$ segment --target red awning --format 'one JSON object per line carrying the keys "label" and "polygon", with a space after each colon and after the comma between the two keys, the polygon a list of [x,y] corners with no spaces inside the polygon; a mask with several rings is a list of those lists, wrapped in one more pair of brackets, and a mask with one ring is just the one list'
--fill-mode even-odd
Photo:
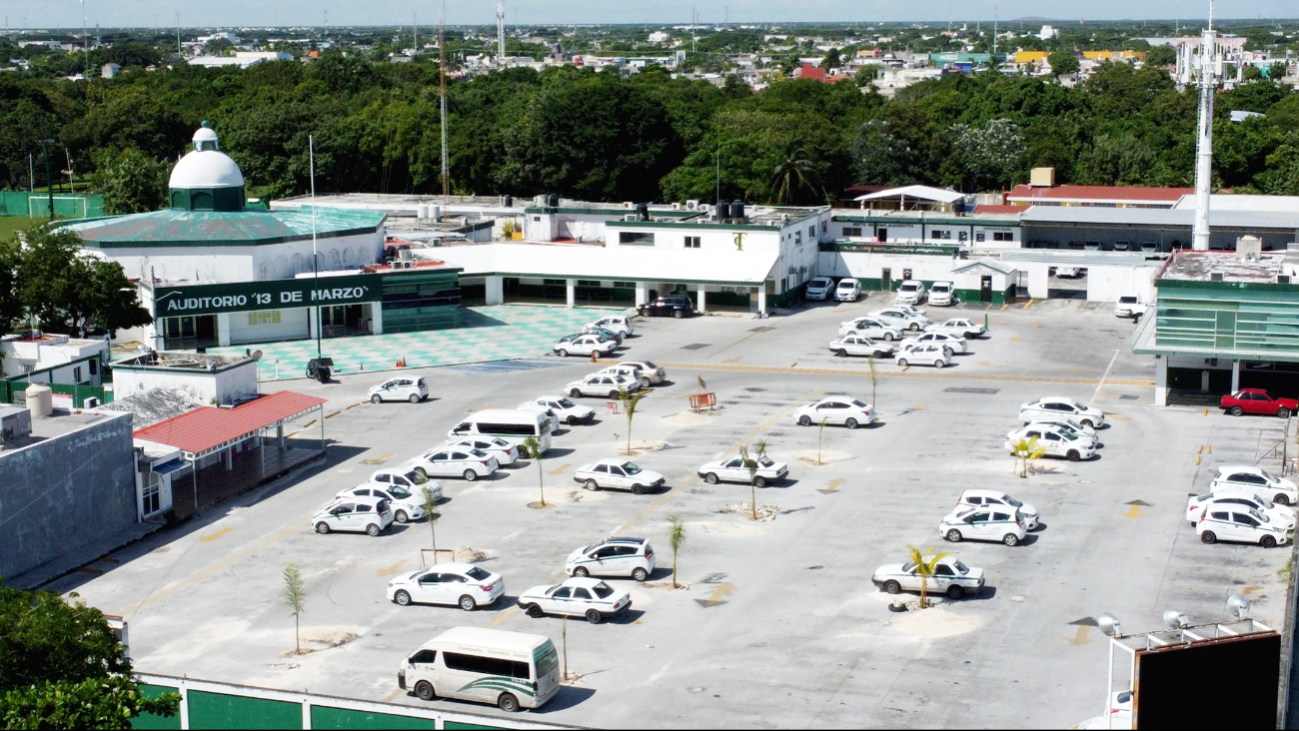
{"label": "red awning", "polygon": [[176,448],[192,457],[202,455],[249,437],[258,431],[284,422],[321,407],[326,401],[320,398],[287,391],[283,391],[261,397],[231,409],[203,407],[136,431],[133,437]]}

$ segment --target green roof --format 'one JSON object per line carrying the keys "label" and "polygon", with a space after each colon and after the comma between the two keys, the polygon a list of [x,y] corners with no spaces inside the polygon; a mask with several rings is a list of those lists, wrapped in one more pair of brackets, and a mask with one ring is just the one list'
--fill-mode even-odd
{"label": "green roof", "polygon": [[[89,247],[103,248],[172,247],[178,246],[261,245],[312,239],[313,231],[311,207],[290,210],[249,210],[229,212],[169,210],[89,220],[66,224],[63,228],[77,232]],[[386,217],[384,212],[350,209],[316,208],[315,235],[321,239],[377,232]]]}

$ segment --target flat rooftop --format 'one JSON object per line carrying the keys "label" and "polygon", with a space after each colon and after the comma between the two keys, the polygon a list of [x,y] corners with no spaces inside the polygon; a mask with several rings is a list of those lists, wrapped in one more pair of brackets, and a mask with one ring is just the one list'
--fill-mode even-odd
{"label": "flat rooftop", "polygon": [[1285,259],[1283,254],[1264,255],[1254,260],[1242,258],[1234,252],[1198,251],[1182,251],[1174,254],[1159,277],[1160,280],[1201,281],[1219,281],[1214,275],[1221,275],[1221,281],[1248,283],[1276,283],[1278,275],[1282,274],[1282,265]]}
{"label": "flat rooftop", "polygon": [[40,442],[59,437],[114,418],[122,418],[126,414],[118,413],[78,410],[70,411],[56,408],[51,416],[39,418],[32,416],[31,421],[32,432],[30,436],[16,441],[8,448],[0,449],[0,457],[17,450]]}
{"label": "flat rooftop", "polygon": [[[407,212],[415,212],[420,205],[441,205],[444,209],[471,208],[496,209],[521,213],[524,207],[533,203],[531,198],[513,198],[512,205],[507,207],[502,196],[451,196],[407,194],[349,193],[316,196],[314,204],[321,207],[354,208],[369,210],[379,210],[398,215]],[[271,203],[271,209],[295,209],[313,204],[311,196],[299,196],[276,200]]]}
{"label": "flat rooftop", "polygon": [[161,351],[144,353],[115,362],[113,368],[140,368],[211,372],[257,361],[260,357],[260,350],[248,356],[204,354],[182,351]]}

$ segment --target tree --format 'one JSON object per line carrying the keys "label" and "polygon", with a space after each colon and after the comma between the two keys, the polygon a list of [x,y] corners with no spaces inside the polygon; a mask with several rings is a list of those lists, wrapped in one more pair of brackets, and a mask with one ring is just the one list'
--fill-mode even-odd
{"label": "tree", "polygon": [[1010,187],[1023,166],[1025,147],[1018,125],[1008,119],[993,119],[981,128],[971,127],[963,124],[953,125],[952,131],[955,135],[954,160],[962,189],[973,192]]}
{"label": "tree", "polygon": [[129,148],[115,155],[101,154],[96,162],[97,169],[92,176],[92,187],[104,197],[104,212],[109,215],[118,215],[153,211],[162,208],[167,200],[170,165],[166,162],[152,159],[147,155],[133,148]]}
{"label": "tree", "polygon": [[908,544],[910,555],[910,562],[915,565],[915,572],[921,579],[921,591],[920,608],[926,608],[930,606],[927,599],[928,582],[932,579],[937,565],[940,560],[952,555],[950,551],[933,555],[934,547],[929,548],[926,553]]}
{"label": "tree", "polygon": [[1152,48],[1147,52],[1145,64],[1149,66],[1160,67],[1169,66],[1176,63],[1176,50],[1170,45],[1160,45]]}
{"label": "tree", "polygon": [[17,277],[17,293],[27,318],[39,323],[43,329],[84,334],[97,328],[112,333],[118,330],[149,324],[153,318],[139,304],[136,289],[126,276],[120,264],[83,254],[79,237],[69,230],[36,226],[23,233],[26,245],[20,256]]}
{"label": "tree", "polygon": [[299,628],[300,616],[305,610],[306,593],[303,581],[296,563],[291,563],[285,569],[283,575],[285,585],[283,592],[284,599],[290,610],[290,615],[295,619],[295,655],[301,655],[300,642],[300,632]]}
{"label": "tree", "polygon": [[828,73],[832,72],[843,65],[840,49],[836,47],[832,47],[826,54],[820,63],[820,67]]}
{"label": "tree", "polygon": [[822,457],[822,444],[824,429],[826,425],[828,417],[823,417],[819,423],[818,428],[818,458],[817,462],[819,466],[824,464]]}
{"label": "tree", "polygon": [[627,446],[626,453],[629,457],[633,455],[631,444],[631,436],[633,420],[636,408],[639,403],[647,394],[643,391],[639,391],[634,394],[629,394],[627,390],[623,387],[619,385],[618,390],[619,396],[627,422]]}
{"label": "tree", "polygon": [[687,533],[685,525],[682,519],[679,515],[673,515],[669,517],[669,528],[668,535],[669,545],[673,553],[672,578],[674,588],[678,588],[677,573],[677,560],[679,551],[686,541]]}
{"label": "tree", "polygon": [[17,274],[21,258],[21,246],[15,236],[8,239],[0,239],[0,336],[8,333],[16,321],[21,317],[23,308],[19,295]]}
{"label": "tree", "polygon": [[547,506],[544,497],[544,481],[543,458],[543,452],[540,447],[539,443],[535,437],[529,436],[524,441],[521,446],[521,450],[526,456],[534,461],[538,468],[540,499],[538,506],[543,508]]}
{"label": "tree", "polygon": [[1028,475],[1028,462],[1039,459],[1046,454],[1045,447],[1039,444],[1039,437],[1033,436],[1026,439],[1018,440],[1011,445],[1013,456],[1018,460],[1020,467],[1019,476],[1025,479]]}
{"label": "tree", "polygon": [[871,376],[872,394],[871,406],[876,409],[876,413],[878,413],[876,394],[877,381],[876,362],[874,355],[873,354],[867,357]]}
{"label": "tree", "polygon": [[1267,76],[1272,82],[1279,83],[1288,73],[1288,67],[1286,63],[1281,60],[1270,65]]}
{"label": "tree", "polygon": [[1252,81],[1262,80],[1264,77],[1263,71],[1255,65],[1246,65],[1242,70],[1242,80],[1247,82]]}
{"label": "tree", "polygon": [[1065,51],[1057,51],[1052,53],[1048,56],[1047,60],[1051,68],[1052,73],[1057,79],[1062,76],[1066,76],[1076,74],[1080,68],[1080,62],[1072,54]]}
{"label": "tree", "polygon": [[144,712],[173,717],[179,709],[179,695],[169,693],[155,699],[144,698],[132,676],[132,668],[124,646],[118,642],[101,611],[75,601],[78,595],[71,593],[71,605],[56,593],[41,591],[28,592],[0,586],[0,724],[7,728],[36,728],[59,729],[88,728],[130,729],[132,720]]}
{"label": "tree", "polygon": [[[809,158],[805,150],[791,147],[784,154],[773,170],[771,187],[777,204],[788,205],[800,200],[807,200],[799,194],[805,192],[815,197],[819,187],[819,176],[814,164]],[[824,189],[821,193],[824,198]]]}
{"label": "tree", "polygon": [[754,443],[754,450],[751,456],[747,445],[741,445],[739,453],[743,465],[749,472],[750,476],[752,501],[751,510],[751,516],[753,520],[757,521],[756,502],[757,471],[766,455],[767,444],[763,439]]}
{"label": "tree", "polygon": [[437,564],[437,552],[435,524],[440,517],[440,513],[436,509],[440,499],[429,489],[426,486],[423,490],[423,506],[431,531],[433,558],[433,563]]}
{"label": "tree", "polygon": [[861,125],[855,130],[850,145],[851,154],[857,181],[865,184],[878,185],[891,185],[915,182],[917,178],[912,165],[911,152],[905,141],[892,133],[890,122],[883,119],[875,119]]}

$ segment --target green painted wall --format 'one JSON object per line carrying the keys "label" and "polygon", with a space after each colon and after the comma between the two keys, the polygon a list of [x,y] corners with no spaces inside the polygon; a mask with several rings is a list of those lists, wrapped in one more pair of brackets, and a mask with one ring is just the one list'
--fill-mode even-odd
{"label": "green painted wall", "polygon": [[314,705],[310,708],[312,729],[351,729],[370,730],[393,729],[397,730],[436,729],[435,720],[390,714],[384,714]]}
{"label": "green painted wall", "polygon": [[196,729],[302,729],[302,706],[298,703],[220,694],[192,690],[187,693],[190,727]]}
{"label": "green painted wall", "polygon": [[[181,722],[179,711],[175,716],[165,717],[152,714],[143,714],[130,722],[133,729],[181,730]],[[145,684],[141,684],[140,688],[143,695],[147,698],[154,699],[165,693],[174,693],[178,692],[177,688]]]}
{"label": "green painted wall", "polygon": [[444,724],[444,728],[450,730],[481,731],[498,731],[501,727],[488,726],[462,723],[447,720]]}

